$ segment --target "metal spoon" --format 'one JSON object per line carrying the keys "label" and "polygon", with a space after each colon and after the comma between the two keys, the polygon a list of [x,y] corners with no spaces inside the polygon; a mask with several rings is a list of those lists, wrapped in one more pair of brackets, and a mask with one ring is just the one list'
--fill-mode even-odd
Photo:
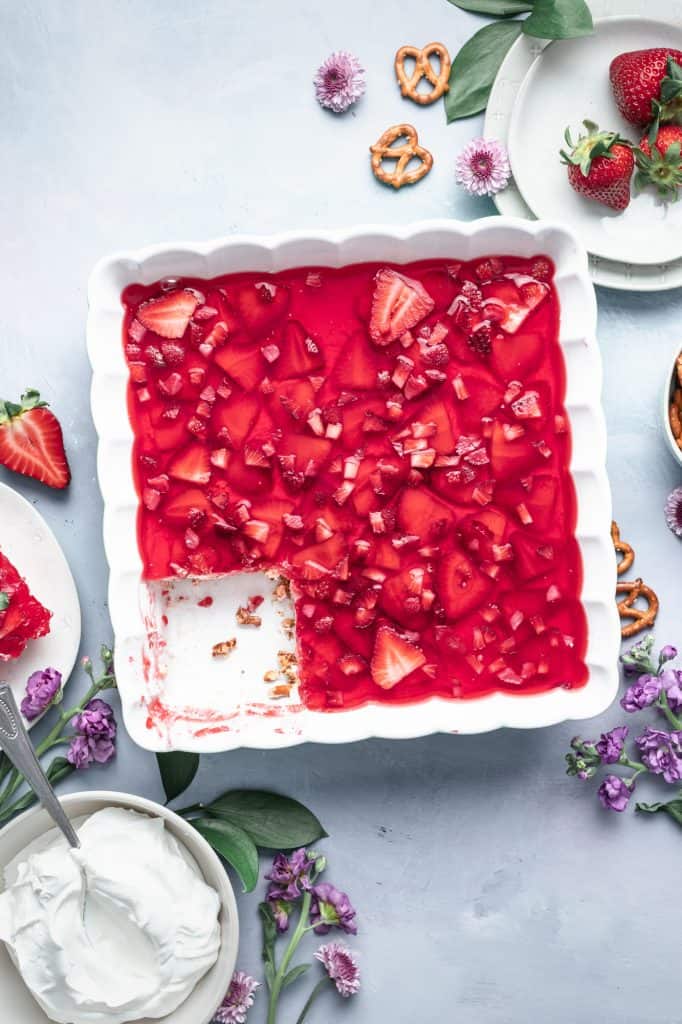
{"label": "metal spoon", "polygon": [[80,848],[80,842],[70,820],[61,805],[35,753],[12,692],[7,685],[0,685],[0,746],[14,766],[24,777],[44,807],[66,838],[70,846],[75,849]]}

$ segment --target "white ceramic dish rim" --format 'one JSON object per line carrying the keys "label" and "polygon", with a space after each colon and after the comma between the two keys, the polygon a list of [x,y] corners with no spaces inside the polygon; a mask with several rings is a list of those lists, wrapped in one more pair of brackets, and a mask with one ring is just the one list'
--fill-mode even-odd
{"label": "white ceramic dish rim", "polygon": [[[542,72],[542,61],[547,50],[559,43],[565,43],[565,40],[554,40],[548,44],[532,63],[518,91],[512,112],[508,131],[510,160],[517,187],[525,203],[534,215],[543,220],[543,213],[536,214],[528,189],[518,185],[520,177],[525,177],[526,182],[531,181],[533,176],[527,164],[519,159],[518,147],[513,141],[518,138],[520,125],[524,116],[524,105],[532,88],[536,87],[536,80]],[[653,17],[647,18],[629,15],[614,15],[594,19],[595,31],[608,30],[610,26],[626,24],[634,26],[638,24],[654,25],[664,30],[669,24]],[[643,253],[637,260],[624,261],[629,265],[645,268],[658,267],[662,261]],[[591,256],[599,260],[607,260],[617,263],[613,255],[595,248],[589,250]],[[665,260],[665,264],[678,263],[682,258],[682,251],[678,250],[677,254]],[[669,226],[668,230],[676,234],[675,229]]]}
{"label": "white ceramic dish rim", "polygon": [[[494,252],[528,255],[543,251],[555,258],[562,311],[560,338],[567,364],[567,406],[573,422],[573,452],[571,466],[578,496],[578,536],[584,564],[583,598],[590,625],[590,681],[581,691],[556,690],[543,694],[518,697],[500,693],[469,701],[448,701],[436,698],[404,706],[371,704],[340,713],[297,711],[297,729],[288,735],[278,719],[265,726],[243,714],[240,731],[183,737],[182,748],[210,752],[244,747],[273,748],[304,742],[349,742],[371,737],[408,738],[439,732],[479,733],[501,727],[532,728],[598,715],[610,704],[616,694],[619,627],[614,601],[615,559],[610,539],[611,497],[605,466],[606,430],[601,404],[602,368],[596,340],[596,302],[583,249],[565,226],[495,217],[467,223],[436,219],[400,227],[369,225],[345,231],[291,233],[268,237],[241,235],[209,242],[162,245],[112,255],[96,265],[89,282],[88,350],[93,368],[92,411],[99,437],[98,473],[104,500],[104,543],[110,567],[109,606],[117,643],[130,641],[132,607],[137,607],[141,564],[136,537],[137,497],[130,472],[133,437],[124,398],[128,375],[121,342],[122,310],[119,293],[128,284],[176,276],[208,278],[236,270],[268,271],[306,265],[341,266],[369,260],[390,260],[398,263],[438,256],[469,259]],[[125,658],[116,663],[125,721],[134,741],[148,749],[167,749],[150,730],[143,729],[133,713],[143,699],[143,682],[131,676]],[[139,643],[145,631],[140,616]]]}
{"label": "white ceramic dish rim", "polygon": [[669,416],[669,408],[672,395],[678,385],[676,365],[678,357],[682,351],[682,343],[676,342],[672,355],[672,366],[666,378],[662,396],[662,420],[665,437],[671,452],[677,463],[682,467],[682,451],[677,444],[671,428]]}
{"label": "white ceramic dish rim", "polygon": [[[501,65],[492,88],[486,111],[483,135],[507,142],[511,117],[516,99],[524,78],[537,56],[551,42],[536,39],[521,34],[511,47]],[[616,290],[650,292],[664,291],[682,286],[682,260],[650,266],[616,262],[589,255],[590,276],[596,285]],[[649,18],[651,5],[641,0],[591,0],[591,10],[595,17],[606,17],[613,15]],[[535,218],[513,181],[507,188],[492,198],[502,216],[520,217],[533,221]],[[674,0],[674,7],[666,13],[670,17],[682,17],[682,2]]]}
{"label": "white ceramic dish rim", "polygon": [[[75,819],[95,812],[105,806],[122,806],[166,821],[172,833],[197,862],[204,878],[218,893],[221,905],[221,947],[217,961],[181,1006],[171,1014],[163,1017],[159,1024],[209,1024],[224,995],[235,967],[239,943],[239,924],[236,899],[228,874],[214,850],[198,832],[172,810],[144,797],[121,792],[96,790],[71,793],[61,797],[61,802],[70,818]],[[54,824],[42,807],[36,806],[17,817],[0,831],[0,871],[30,843],[53,828]],[[36,1002],[37,1020],[49,1021]],[[12,971],[17,971],[7,956],[7,961]],[[25,840],[18,841],[18,834],[26,834]]]}

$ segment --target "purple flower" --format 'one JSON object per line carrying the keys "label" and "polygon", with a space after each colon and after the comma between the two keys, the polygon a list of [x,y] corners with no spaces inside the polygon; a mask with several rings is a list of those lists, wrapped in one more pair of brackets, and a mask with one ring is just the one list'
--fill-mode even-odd
{"label": "purple flower", "polygon": [[85,737],[89,745],[92,760],[98,763],[106,763],[112,759],[115,753],[115,743],[117,728],[113,710],[109,704],[98,697],[89,702],[85,708],[74,720],[74,726],[77,732]]}
{"label": "purple flower", "polygon": [[92,763],[93,759],[89,744],[87,738],[82,735],[75,735],[71,741],[67,753],[67,759],[76,769],[81,770],[86,768]]}
{"label": "purple flower", "polygon": [[271,903],[277,930],[280,934],[288,931],[289,919],[292,909],[292,903],[278,898],[271,899],[268,895],[268,899]]}
{"label": "purple flower", "polygon": [[669,707],[675,713],[682,711],[682,670],[665,669],[661,674],[660,678],[662,685],[666,692],[667,700]]}
{"label": "purple flower", "polygon": [[236,971],[233,976],[227,993],[221,1005],[216,1012],[213,1018],[212,1024],[245,1024],[249,1010],[253,1005],[255,992],[261,984],[242,971]]}
{"label": "purple flower", "polygon": [[602,763],[607,764],[617,763],[619,760],[624,747],[624,743],[629,731],[627,726],[622,726],[602,734],[600,740],[595,744],[595,748],[601,759]]}
{"label": "purple flower", "polygon": [[271,882],[266,899],[272,902],[280,900],[285,901],[294,901],[300,898],[303,891],[309,890],[311,886],[309,874],[315,860],[315,855],[310,853],[304,848],[300,848],[292,853],[289,857],[282,853],[276,854],[270,872],[264,877]]}
{"label": "purple flower", "polygon": [[50,706],[61,689],[62,681],[62,674],[57,670],[49,667],[44,670],[35,672],[28,678],[26,686],[26,694],[21,703],[21,711],[25,718],[31,721],[37,718]]}
{"label": "purple flower", "polygon": [[345,51],[338,51],[331,54],[318,69],[314,78],[315,94],[318,101],[322,106],[338,113],[344,112],[364,94],[366,86],[365,72],[356,57]]}
{"label": "purple flower", "polygon": [[655,676],[644,674],[627,689],[620,702],[622,708],[629,713],[633,713],[653,704],[659,697],[661,690],[661,681]]}
{"label": "purple flower", "polygon": [[665,519],[668,526],[678,537],[682,537],[682,487],[678,487],[669,495],[665,503],[664,509]]}
{"label": "purple flower", "polygon": [[620,777],[613,775],[606,776],[598,790],[598,795],[601,802],[604,807],[618,812],[622,812],[626,809],[635,787],[634,783],[630,785]]}
{"label": "purple flower", "polygon": [[679,781],[682,777],[682,732],[666,732],[648,726],[643,734],[635,740],[641,751],[642,762],[652,773],[662,775],[666,782],[671,783]]}
{"label": "purple flower", "polygon": [[671,645],[665,645],[661,650],[659,654],[659,664],[661,665],[676,658],[678,653],[677,649]]}
{"label": "purple flower", "polygon": [[502,143],[494,139],[475,138],[465,147],[456,160],[456,182],[472,195],[493,195],[506,187],[511,176],[511,171],[507,151]]}
{"label": "purple flower", "polygon": [[360,972],[357,961],[353,953],[346,947],[338,943],[329,943],[321,946],[314,955],[323,965],[330,978],[335,984],[340,995],[347,998],[357,993],[360,987]]}
{"label": "purple flower", "polygon": [[337,927],[350,934],[357,934],[356,913],[347,895],[328,883],[323,882],[316,885],[313,889],[313,896],[310,914],[311,921],[317,934],[327,934],[333,927]]}

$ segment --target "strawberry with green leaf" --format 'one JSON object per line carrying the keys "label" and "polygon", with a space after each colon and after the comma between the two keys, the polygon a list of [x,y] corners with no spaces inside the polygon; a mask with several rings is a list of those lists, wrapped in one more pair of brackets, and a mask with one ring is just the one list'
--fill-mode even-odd
{"label": "strawberry with green leaf", "polygon": [[586,119],[583,123],[586,131],[574,144],[569,127],[564,134],[569,150],[561,150],[562,162],[567,165],[569,182],[577,193],[622,212],[629,204],[631,199],[631,182],[635,161],[631,143],[616,132],[603,131],[593,122]]}
{"label": "strawberry with green leaf", "polygon": [[54,488],[63,489],[70,483],[71,475],[64,447],[62,431],[58,420],[41,398],[38,391],[29,388],[21,397],[20,404],[0,399],[0,463],[13,471],[32,477]]}
{"label": "strawberry with green leaf", "polygon": [[679,198],[679,191],[682,186],[682,126],[664,125],[659,128],[652,145],[647,135],[642,139],[636,157],[638,171],[635,177],[635,186],[640,189],[648,185],[654,185],[662,197],[674,202]]}
{"label": "strawberry with green leaf", "polygon": [[623,53],[619,55],[611,62],[609,74],[612,88],[617,105],[624,118],[634,125],[642,127],[651,123],[669,123],[682,124],[682,50],[660,47]]}

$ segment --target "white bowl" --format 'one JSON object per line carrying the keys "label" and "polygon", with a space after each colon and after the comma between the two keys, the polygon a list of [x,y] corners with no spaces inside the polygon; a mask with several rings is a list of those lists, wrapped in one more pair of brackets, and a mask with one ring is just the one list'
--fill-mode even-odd
{"label": "white bowl", "polygon": [[675,389],[681,386],[678,382],[676,365],[678,357],[682,351],[682,346],[677,341],[672,358],[672,367],[666,376],[662,399],[662,418],[664,434],[669,448],[678,464],[682,467],[682,451],[677,444],[669,421],[669,408],[672,395]]}
{"label": "white bowl", "polygon": [[[596,338],[596,302],[585,251],[566,226],[493,217],[467,223],[439,219],[404,226],[374,225],[343,231],[289,234],[271,237],[235,236],[206,243],[165,245],[110,256],[95,267],[89,285],[88,349],[93,368],[92,411],[99,437],[98,474],[104,501],[104,542],[110,568],[109,607],[116,639],[116,669],[126,728],[135,742],[148,749],[212,752],[244,747],[275,748],[306,742],[351,742],[370,737],[409,738],[440,732],[478,733],[501,727],[530,728],[596,716],[608,707],[617,693],[620,628],[614,598],[617,567],[610,535],[611,497],[606,471],[606,428],[601,405],[602,365]],[[144,583],[136,529],[138,502],[131,471],[133,435],[127,412],[128,371],[123,351],[121,290],[133,282],[147,283],[173,276],[206,278],[237,271],[266,272],[311,265],[335,267],[382,260],[402,263],[431,258],[471,260],[495,253],[528,257],[543,253],[553,258],[562,313],[559,336],[567,371],[566,405],[572,426],[571,470],[578,501],[577,535],[584,569],[582,600],[588,620],[588,683],[580,690],[559,689],[535,695],[493,694],[470,700],[429,699],[404,706],[372,703],[332,713],[305,709],[295,697],[274,704],[264,699],[262,658],[269,669],[285,644],[269,601],[262,604],[263,629],[252,631],[250,647],[241,642],[227,662],[209,657],[212,643],[225,639],[226,623],[234,621],[235,597],[268,592],[256,573],[208,581],[179,581],[187,588],[173,605],[170,628],[164,622],[163,592],[169,587]],[[212,596],[212,608],[197,608],[197,598]]]}
{"label": "white bowl", "polygon": [[[176,1011],[162,1018],[162,1024],[209,1024],[227,989],[235,966],[239,939],[239,928],[235,896],[225,868],[210,846],[196,830],[174,812],[152,801],[129,794],[101,791],[68,794],[60,800],[71,819],[90,815],[103,808],[111,806],[122,807],[163,819],[170,832],[186,849],[197,863],[206,882],[218,893],[220,900],[221,946],[217,962],[201,980],[187,999]],[[4,944],[0,942],[0,991],[2,998],[2,1019],[22,1024],[49,1024],[50,1020],[32,997],[11,960]],[[33,808],[0,830],[0,871],[29,844],[54,827],[51,819],[42,808]],[[148,1017],[132,1024],[154,1024]]]}

